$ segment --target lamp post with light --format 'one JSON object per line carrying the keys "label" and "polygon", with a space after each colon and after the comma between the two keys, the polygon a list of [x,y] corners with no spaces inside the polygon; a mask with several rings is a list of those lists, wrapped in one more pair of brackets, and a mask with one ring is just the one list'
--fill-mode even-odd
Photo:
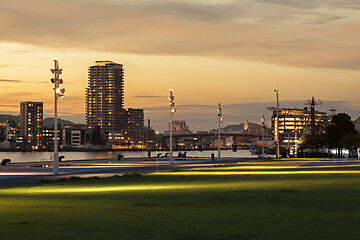
{"label": "lamp post with light", "polygon": [[297,130],[298,130],[296,126],[294,130],[295,130],[295,150],[294,153],[296,159],[297,157],[298,145],[297,134]]}
{"label": "lamp post with light", "polygon": [[276,158],[279,158],[279,149],[280,151],[279,144],[279,91],[278,87],[276,87],[278,88],[273,91],[276,93],[277,104],[276,109],[276,133],[275,131],[276,137]]}
{"label": "lamp post with light", "polygon": [[176,110],[174,107],[175,105],[175,100],[174,102],[175,97],[171,88],[170,90],[170,96],[167,98],[169,99],[170,115],[170,148],[169,159],[170,165],[173,165],[173,155],[172,138],[172,134],[173,122],[172,118],[174,114],[175,116]]}
{"label": "lamp post with light", "polygon": [[264,145],[264,140],[265,142],[264,138],[265,126],[265,118],[263,114],[262,121],[262,158],[266,157],[265,156]]}
{"label": "lamp post with light", "polygon": [[54,104],[54,110],[55,108],[54,115],[54,144],[53,165],[53,175],[55,176],[59,174],[59,162],[58,141],[58,129],[57,108],[57,102],[58,98],[63,98],[64,96],[65,89],[64,88],[60,89],[59,85],[63,83],[63,80],[59,78],[59,75],[62,74],[62,69],[59,68],[58,58],[54,58],[54,65],[55,65],[54,69],[51,69],[51,71],[54,75],[54,78],[51,79],[51,81],[54,85],[54,97],[55,95]]}
{"label": "lamp post with light", "polygon": [[223,122],[222,111],[221,105],[222,104],[218,103],[218,110],[217,108],[218,113],[217,113],[219,121],[218,132],[218,160],[219,162],[221,157],[220,152],[221,148],[220,145],[220,141],[221,141],[220,137],[220,133],[221,123]]}

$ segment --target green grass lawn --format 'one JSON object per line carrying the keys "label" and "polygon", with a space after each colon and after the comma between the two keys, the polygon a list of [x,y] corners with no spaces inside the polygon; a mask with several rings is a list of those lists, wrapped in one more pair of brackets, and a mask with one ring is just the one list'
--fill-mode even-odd
{"label": "green grass lawn", "polygon": [[[0,188],[0,239],[7,239],[222,239],[360,239],[360,174],[346,171],[360,171],[359,167],[320,168],[316,171],[327,171],[322,174],[307,173],[301,174],[265,174],[276,171],[300,171],[295,167],[302,163],[272,161],[260,163],[244,163],[235,165],[193,170],[178,171],[167,174],[152,174],[141,176],[127,176],[102,179],[95,178],[87,179],[74,179],[5,188]],[[254,169],[265,173],[253,175]],[[243,173],[226,175],[226,171]],[[204,174],[191,174],[202,171]],[[221,174],[212,175],[220,170]]]}

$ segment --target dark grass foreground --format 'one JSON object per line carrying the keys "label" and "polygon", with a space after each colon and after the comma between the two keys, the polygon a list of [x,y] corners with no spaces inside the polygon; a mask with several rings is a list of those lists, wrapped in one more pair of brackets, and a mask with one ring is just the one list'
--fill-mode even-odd
{"label": "dark grass foreground", "polygon": [[[144,176],[134,175],[101,179],[71,179],[52,183],[44,182],[40,184],[0,189],[0,239],[158,239],[308,239],[360,239],[360,174],[347,174],[344,167],[344,173],[268,175],[230,175],[211,175],[211,170],[205,170],[210,175],[188,175],[184,172],[171,175],[148,175]],[[222,171],[242,171],[237,167],[225,167]]]}

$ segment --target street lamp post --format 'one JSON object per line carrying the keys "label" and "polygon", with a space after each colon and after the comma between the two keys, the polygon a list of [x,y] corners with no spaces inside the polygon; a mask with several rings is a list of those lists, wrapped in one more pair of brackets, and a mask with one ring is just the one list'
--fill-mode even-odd
{"label": "street lamp post", "polygon": [[262,121],[262,157],[263,159],[265,155],[264,146],[264,139],[265,125],[265,118],[263,114]]}
{"label": "street lamp post", "polygon": [[217,108],[218,114],[217,113],[219,121],[218,126],[218,161],[220,161],[221,157],[220,151],[221,149],[220,143],[221,145],[220,130],[222,121],[223,123],[222,110],[221,105],[222,104],[218,103],[218,110]]}
{"label": "street lamp post", "polygon": [[170,150],[169,157],[170,165],[173,165],[173,155],[172,138],[172,134],[173,122],[172,118],[174,114],[175,116],[176,110],[174,107],[175,105],[175,100],[174,102],[175,97],[171,88],[170,90],[170,96],[168,97],[169,101],[170,113]]}
{"label": "street lamp post", "polygon": [[57,102],[58,98],[63,98],[64,96],[65,89],[64,88],[60,89],[59,85],[63,83],[63,80],[59,78],[59,75],[62,74],[62,69],[59,69],[58,59],[54,57],[54,65],[55,65],[54,69],[51,69],[51,71],[54,75],[54,78],[51,79],[51,81],[54,85],[54,144],[53,165],[53,175],[56,176],[59,174],[59,162],[58,141],[58,128],[57,109]]}
{"label": "street lamp post", "polygon": [[279,158],[279,92],[278,88],[273,91],[276,93],[277,104],[276,111],[276,158]]}
{"label": "street lamp post", "polygon": [[296,159],[297,157],[297,146],[298,148],[297,141],[297,128],[295,128],[295,153],[294,154]]}

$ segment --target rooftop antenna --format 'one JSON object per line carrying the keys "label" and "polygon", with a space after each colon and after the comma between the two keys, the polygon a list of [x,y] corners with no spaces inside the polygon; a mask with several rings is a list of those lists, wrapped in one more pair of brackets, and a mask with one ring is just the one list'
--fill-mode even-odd
{"label": "rooftop antenna", "polygon": [[315,129],[315,106],[318,105],[322,105],[322,100],[315,100],[314,95],[311,100],[309,98],[308,102],[305,103],[305,105],[309,105],[310,106],[311,120],[310,125],[312,133]]}
{"label": "rooftop antenna", "polygon": [[336,115],[337,108],[336,110],[333,104],[331,109],[329,109],[330,113],[330,116],[332,120],[332,117]]}

